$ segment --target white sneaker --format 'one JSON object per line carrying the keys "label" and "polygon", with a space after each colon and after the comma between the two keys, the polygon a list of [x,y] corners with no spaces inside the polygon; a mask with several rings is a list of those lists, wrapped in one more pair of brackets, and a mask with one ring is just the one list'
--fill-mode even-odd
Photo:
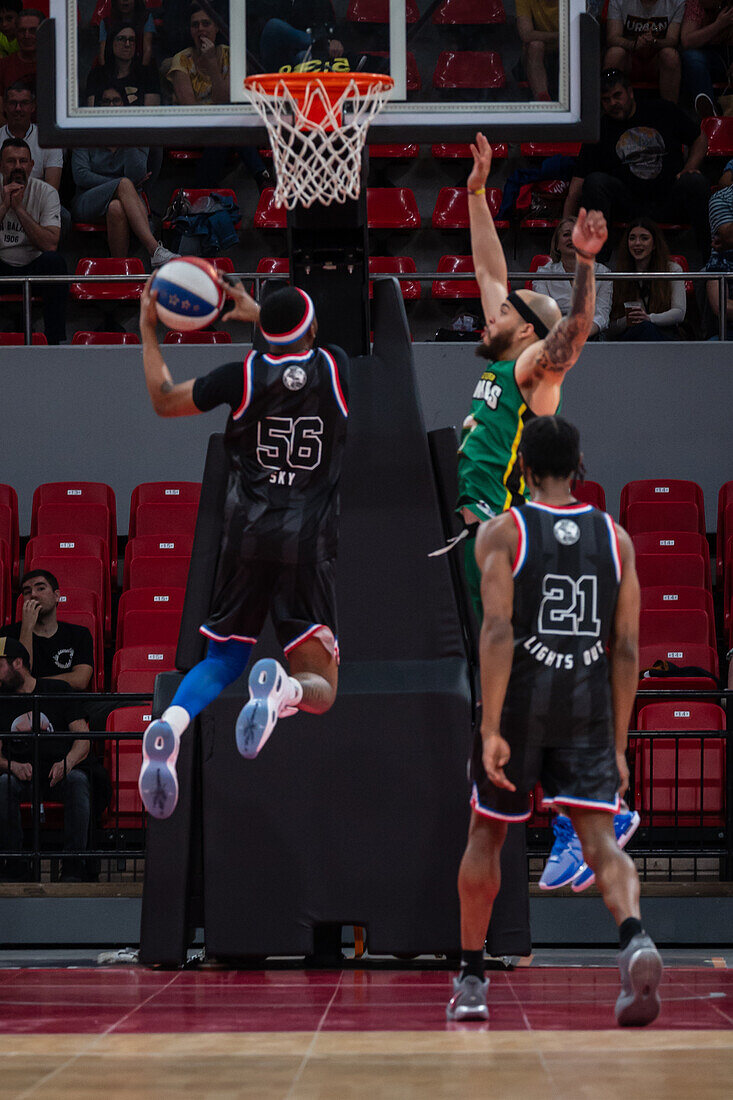
{"label": "white sneaker", "polygon": [[249,685],[250,699],[241,710],[236,722],[235,733],[238,752],[247,759],[254,759],[269,738],[279,717],[283,717],[296,713],[297,707],[293,706],[293,692],[288,675],[276,660],[268,657],[256,662],[249,675]]}
{"label": "white sneaker", "polygon": [[173,259],[180,257],[180,254],[167,249],[159,242],[157,247],[151,258],[151,267],[156,268]]}

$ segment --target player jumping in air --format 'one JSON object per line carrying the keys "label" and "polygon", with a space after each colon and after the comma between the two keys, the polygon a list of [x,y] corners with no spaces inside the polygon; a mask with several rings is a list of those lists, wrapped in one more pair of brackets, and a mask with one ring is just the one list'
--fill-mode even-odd
{"label": "player jumping in air", "polygon": [[640,923],[638,874],[632,861],[618,846],[612,820],[630,780],[625,755],[629,723],[638,681],[638,634],[640,595],[631,540],[606,513],[574,500],[570,487],[581,465],[578,430],[560,417],[542,416],[526,425],[519,448],[519,467],[530,489],[531,502],[481,525],[475,542],[483,605],[480,651],[482,716],[472,756],[472,815],[458,882],[461,908],[462,964],[446,1014],[453,1020],[488,1018],[483,949],[492,908],[500,883],[500,854],[509,823],[530,818],[529,793],[541,780],[545,805],[561,806],[570,816],[605,903],[619,927],[621,987],[615,1010],[619,1025],[643,1026],[659,1014],[660,955]]}
{"label": "player jumping in air", "polygon": [[[535,416],[555,414],[560,409],[563,378],[580,356],[593,320],[595,300],[594,260],[607,238],[606,221],[600,212],[581,209],[572,236],[577,258],[570,313],[563,319],[553,298],[524,289],[507,295],[507,263],[485,196],[485,185],[491,166],[491,146],[480,132],[472,149],[474,164],[467,182],[472,251],[486,325],[476,353],[488,362],[473,394],[471,413],[464,422],[458,461],[459,496],[457,506],[469,533],[465,543],[465,573],[478,623],[483,615],[479,574],[475,558],[475,535],[478,523],[522,502],[529,495],[518,464],[518,447],[525,425]],[[553,822],[556,840],[539,886],[552,889],[573,881],[575,890],[591,885],[593,874],[583,863],[578,839],[567,816],[560,813]],[[637,827],[640,819],[623,805],[614,823],[619,844],[625,844]]]}
{"label": "player jumping in air", "polygon": [[348,358],[338,347],[315,348],[317,325],[312,299],[301,290],[289,287],[268,295],[261,309],[242,287],[221,282],[235,307],[223,320],[258,322],[270,349],[265,353],[250,352],[243,361],[228,363],[199,378],[175,384],[164,361],[156,334],[155,294],[147,285],[141,298],[140,322],[146,383],[155,412],[162,417],[194,415],[227,403],[231,409],[223,439],[230,464],[221,544],[211,614],[200,630],[209,640],[206,658],[189,671],[162,717],[152,722],[144,735],[139,790],[147,811],[159,819],[171,815],[179,798],[176,765],[181,735],[195,716],[243,673],[269,610],[290,667],[290,675],[273,659],[257,660],[249,675],[249,697],[236,722],[236,744],[244,758],[254,758],[268,739],[278,719],[301,710],[320,714],[332,707],[337,691],[338,653],[335,599],[335,560],[337,544],[338,485],[346,435]]}

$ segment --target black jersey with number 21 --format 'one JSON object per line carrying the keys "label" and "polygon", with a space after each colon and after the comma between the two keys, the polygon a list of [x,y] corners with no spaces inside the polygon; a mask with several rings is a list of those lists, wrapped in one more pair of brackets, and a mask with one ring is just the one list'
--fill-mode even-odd
{"label": "black jersey with number 21", "polygon": [[225,551],[241,558],[254,558],[292,564],[324,560],[335,556],[337,547],[338,489],[348,415],[346,389],[347,356],[341,348],[331,347],[287,354],[250,353],[242,364],[229,364],[196,381],[193,392],[194,402],[203,412],[226,400],[233,408],[224,433],[230,468],[224,522]]}
{"label": "black jersey with number 21", "polygon": [[613,624],[621,575],[621,564],[615,527],[610,516],[586,504],[555,507],[532,502],[509,511],[518,527],[518,546],[514,568],[514,598],[513,615],[514,649],[513,663],[502,715],[502,729],[507,739],[525,738],[548,747],[606,744],[612,733],[612,710],[606,647]]}

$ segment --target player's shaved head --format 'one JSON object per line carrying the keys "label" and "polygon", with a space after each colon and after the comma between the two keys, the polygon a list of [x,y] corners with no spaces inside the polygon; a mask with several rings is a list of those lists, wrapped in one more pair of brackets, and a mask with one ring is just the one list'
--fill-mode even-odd
{"label": "player's shaved head", "polygon": [[550,296],[525,289],[516,292],[517,295],[541,321],[549,331],[561,318],[562,314],[556,301]]}

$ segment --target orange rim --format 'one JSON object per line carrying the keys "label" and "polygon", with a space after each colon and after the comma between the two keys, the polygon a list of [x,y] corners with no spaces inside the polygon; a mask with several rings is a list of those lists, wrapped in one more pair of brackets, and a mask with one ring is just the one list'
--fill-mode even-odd
{"label": "orange rim", "polygon": [[304,100],[307,90],[316,83],[322,86],[332,103],[336,101],[352,82],[359,93],[365,94],[376,84],[381,84],[384,89],[392,88],[394,84],[393,78],[385,74],[360,72],[300,72],[257,74],[245,78],[244,83],[247,88],[257,88],[266,94],[273,96],[282,96],[281,86],[285,85],[295,100],[301,105]]}

